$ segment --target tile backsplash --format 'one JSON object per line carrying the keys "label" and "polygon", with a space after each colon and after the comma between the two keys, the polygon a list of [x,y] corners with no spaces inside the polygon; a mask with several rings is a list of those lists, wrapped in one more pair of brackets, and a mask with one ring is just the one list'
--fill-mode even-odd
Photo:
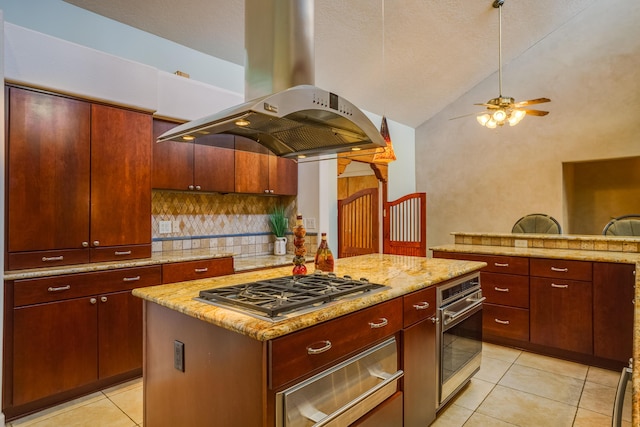
{"label": "tile backsplash", "polygon": [[[152,190],[152,239],[154,252],[203,248],[215,248],[232,253],[237,256],[253,256],[273,253],[274,237],[270,230],[267,214],[278,204],[284,205],[289,218],[290,228],[294,226],[297,209],[297,198],[292,196],[267,197],[267,196]],[[305,242],[309,254],[316,250],[317,239],[316,233],[308,233]],[[171,225],[171,232],[160,234],[160,221],[168,221]],[[291,235],[288,236],[287,252],[292,254],[293,248]]]}

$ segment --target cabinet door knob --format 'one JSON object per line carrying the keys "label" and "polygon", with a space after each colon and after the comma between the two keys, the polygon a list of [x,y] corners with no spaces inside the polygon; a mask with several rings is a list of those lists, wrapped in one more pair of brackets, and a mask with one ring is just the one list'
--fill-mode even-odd
{"label": "cabinet door knob", "polygon": [[98,247],[100,244],[101,243],[97,240],[95,240],[94,242],[93,240],[93,245],[94,247]]}
{"label": "cabinet door knob", "polygon": [[188,188],[190,190],[194,190],[194,185],[189,185]]}
{"label": "cabinet door knob", "polygon": [[95,298],[90,298],[90,302],[92,305],[97,303],[97,299]]}
{"label": "cabinet door knob", "polygon": [[103,303],[107,302],[107,298],[106,296],[102,296],[100,299],[102,303],[103,301]]}
{"label": "cabinet door knob", "polygon": [[197,185],[195,187],[196,190],[201,190],[201,186]]}
{"label": "cabinet door knob", "polygon": [[265,188],[264,193],[269,193],[269,191],[270,190],[266,189]]}
{"label": "cabinet door knob", "polygon": [[83,241],[82,243],[82,247],[89,247],[89,242],[87,241]]}
{"label": "cabinet door knob", "polygon": [[437,317],[434,316],[429,319],[433,322],[432,323],[436,324],[440,322],[440,319]]}

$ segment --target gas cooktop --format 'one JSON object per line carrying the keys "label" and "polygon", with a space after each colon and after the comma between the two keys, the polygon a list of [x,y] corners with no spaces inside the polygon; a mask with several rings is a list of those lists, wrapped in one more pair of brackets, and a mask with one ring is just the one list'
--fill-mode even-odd
{"label": "gas cooktop", "polygon": [[310,275],[288,276],[200,291],[197,300],[223,307],[232,308],[244,313],[271,320],[280,320],[286,314],[307,312],[322,305],[336,300],[361,296],[366,293],[384,289],[383,285],[371,283],[366,278],[353,279],[349,276],[337,277],[334,273],[324,274],[315,273]]}

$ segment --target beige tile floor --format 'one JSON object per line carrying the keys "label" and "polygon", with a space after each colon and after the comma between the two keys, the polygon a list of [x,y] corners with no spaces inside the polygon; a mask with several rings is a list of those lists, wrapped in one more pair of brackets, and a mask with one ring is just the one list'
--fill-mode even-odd
{"label": "beige tile floor", "polygon": [[[515,426],[556,427],[609,427],[611,423],[611,414],[619,373],[484,343],[482,367],[469,384],[449,405],[440,412],[432,427],[511,427]],[[6,426],[17,427],[47,427],[96,426],[121,427],[142,426],[142,380],[135,380],[14,421]],[[631,427],[629,410],[625,415],[625,426]]]}
{"label": "beige tile floor", "polygon": [[[529,427],[611,427],[611,414],[620,373],[485,343],[480,370],[466,387],[440,412],[432,427],[511,427],[516,426]],[[631,427],[630,390],[627,394],[623,426]]]}
{"label": "beige tile floor", "polygon": [[143,425],[143,404],[142,379],[137,379],[57,406],[14,421],[6,424],[7,427],[118,427],[131,427]]}

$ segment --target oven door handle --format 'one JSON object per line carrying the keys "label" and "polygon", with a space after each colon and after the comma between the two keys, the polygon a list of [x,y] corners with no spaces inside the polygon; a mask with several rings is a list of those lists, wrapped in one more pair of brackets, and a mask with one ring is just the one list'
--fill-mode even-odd
{"label": "oven door handle", "polygon": [[401,370],[398,370],[397,372],[359,396],[327,416],[312,426],[313,427],[321,427],[326,425],[355,406],[361,403],[378,391],[402,377],[405,373]]}
{"label": "oven door handle", "polygon": [[444,313],[448,318],[448,320],[454,320],[459,317],[470,311],[481,304],[482,304],[482,302],[486,300],[486,297],[481,297],[481,298],[477,300],[472,304],[467,306],[463,309],[459,311],[453,313],[446,310],[443,311]]}
{"label": "oven door handle", "polygon": [[624,398],[626,390],[627,384],[630,378],[633,370],[629,367],[622,368],[622,370],[617,389],[615,399],[613,412],[612,417],[612,427],[620,427],[622,423],[622,414],[624,402]]}

